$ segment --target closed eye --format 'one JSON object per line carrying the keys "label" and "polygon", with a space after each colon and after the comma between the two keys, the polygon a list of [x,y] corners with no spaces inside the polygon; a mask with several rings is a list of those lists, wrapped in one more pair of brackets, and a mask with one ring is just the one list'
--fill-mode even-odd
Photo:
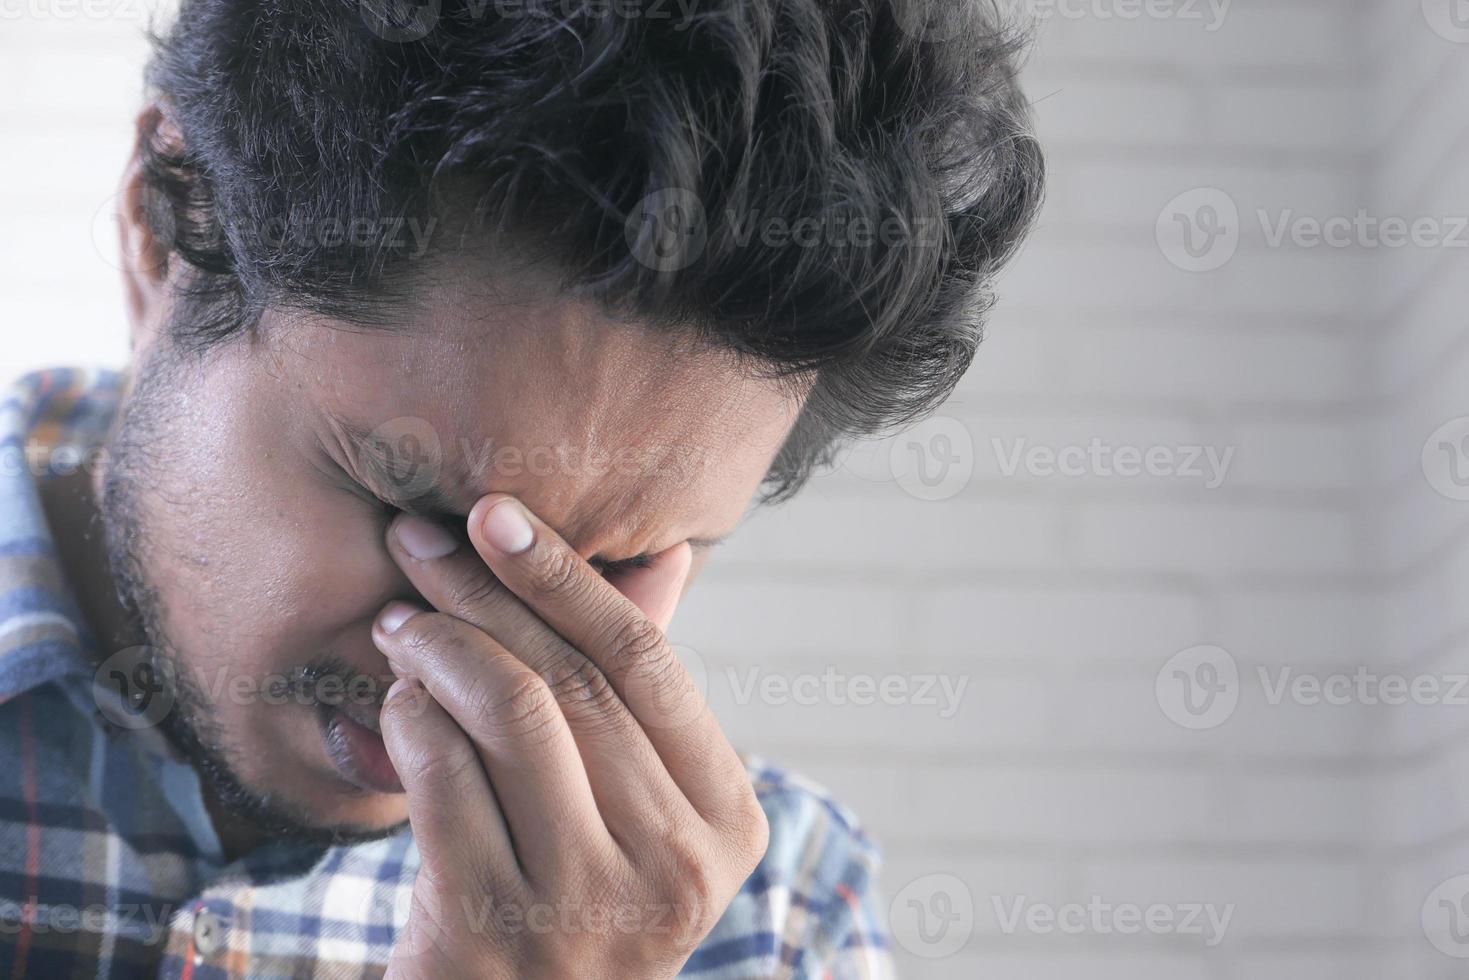
{"label": "closed eye", "polygon": [[655,556],[648,554],[642,554],[623,559],[609,560],[598,558],[591,559],[589,563],[599,574],[609,578],[630,570],[647,567],[651,564]]}
{"label": "closed eye", "polygon": [[351,483],[352,492],[378,509],[383,516],[390,520],[401,512],[443,524],[452,530],[464,523],[464,516],[449,514],[429,508],[416,507],[412,502],[390,501],[368,486],[354,480]]}
{"label": "closed eye", "polygon": [[390,520],[403,510],[402,508],[386,500],[366,486],[349,477],[342,482],[342,488],[373,510],[379,516],[386,520]]}

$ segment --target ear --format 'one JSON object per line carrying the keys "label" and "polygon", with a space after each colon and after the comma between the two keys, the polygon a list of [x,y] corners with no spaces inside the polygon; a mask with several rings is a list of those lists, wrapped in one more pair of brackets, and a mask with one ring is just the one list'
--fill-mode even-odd
{"label": "ear", "polygon": [[156,139],[162,127],[169,126],[157,104],[149,104],[136,119],[136,140],[123,175],[121,187],[116,199],[115,218],[118,230],[120,263],[123,275],[126,307],[132,344],[134,350],[149,347],[162,327],[167,297],[167,272],[171,242],[160,238],[149,219],[150,190],[145,179],[141,150],[145,140]]}

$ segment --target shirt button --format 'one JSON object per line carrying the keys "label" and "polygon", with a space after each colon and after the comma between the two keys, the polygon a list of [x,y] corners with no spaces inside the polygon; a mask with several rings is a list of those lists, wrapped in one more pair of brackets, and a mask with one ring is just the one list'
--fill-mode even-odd
{"label": "shirt button", "polygon": [[224,938],[224,927],[219,918],[209,911],[200,911],[196,917],[194,927],[194,942],[197,952],[203,956],[211,956],[221,948]]}

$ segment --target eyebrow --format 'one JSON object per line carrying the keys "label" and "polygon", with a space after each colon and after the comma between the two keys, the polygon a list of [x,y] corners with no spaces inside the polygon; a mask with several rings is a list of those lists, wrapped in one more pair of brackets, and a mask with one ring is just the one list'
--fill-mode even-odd
{"label": "eyebrow", "polygon": [[436,478],[433,485],[416,494],[410,499],[391,493],[390,488],[401,484],[405,478],[394,469],[401,469],[401,464],[394,458],[396,454],[383,438],[356,421],[328,412],[328,420],[346,436],[360,463],[360,476],[367,482],[367,489],[386,503],[404,512],[428,518],[462,517],[467,515],[467,511],[461,512]]}
{"label": "eyebrow", "polygon": [[[467,517],[467,510],[455,506],[455,502],[438,482],[409,499],[395,498],[384,491],[400,478],[394,474],[394,461],[383,439],[365,426],[353,420],[328,411],[328,418],[350,441],[369,472],[362,474],[378,485],[366,488],[389,505],[405,513],[431,520],[460,519]],[[656,552],[643,552],[626,558],[608,559],[593,556],[588,562],[604,570],[633,567],[651,560]],[[727,540],[732,531],[714,536],[688,537],[687,542],[695,553],[712,550]]]}

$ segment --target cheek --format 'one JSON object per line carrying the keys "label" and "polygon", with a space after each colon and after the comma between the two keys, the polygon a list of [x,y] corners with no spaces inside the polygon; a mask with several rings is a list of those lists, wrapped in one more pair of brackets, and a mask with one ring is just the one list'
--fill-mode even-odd
{"label": "cheek", "polygon": [[[385,519],[368,506],[343,493],[279,474],[255,474],[245,484],[238,473],[229,493],[191,493],[188,506],[167,509],[152,552],[158,558],[154,576],[165,610],[168,633],[183,654],[192,659],[266,666],[297,663],[326,649],[341,653],[354,646],[370,646],[370,621],[390,598],[403,592],[407,584],[384,548]],[[209,474],[196,472],[195,487]],[[210,501],[226,501],[228,506],[212,506]]]}
{"label": "cheek", "polygon": [[368,622],[394,594],[401,591],[404,580],[383,545],[386,521],[362,503],[329,491],[312,496],[302,495],[270,502],[247,553],[241,553],[241,564],[251,568],[269,607],[267,631],[289,630],[318,637],[322,633]]}

